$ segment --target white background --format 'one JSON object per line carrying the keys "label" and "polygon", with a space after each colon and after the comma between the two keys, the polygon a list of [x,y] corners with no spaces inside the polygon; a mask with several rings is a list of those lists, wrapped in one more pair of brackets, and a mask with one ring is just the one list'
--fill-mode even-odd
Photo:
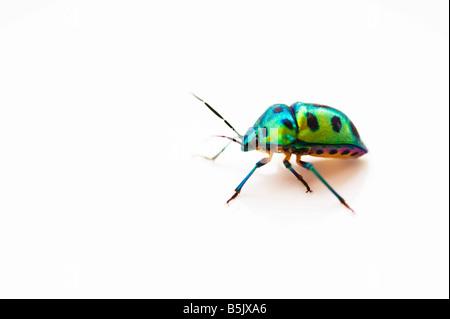
{"label": "white background", "polygon": [[[449,298],[448,144],[449,86],[448,1],[4,1],[0,5],[0,297],[155,297],[314,298]],[[242,133],[272,104],[300,101],[326,104],[342,110],[355,122],[370,153],[357,160],[313,160],[317,168],[358,213],[353,217],[314,176],[293,165],[309,182],[315,193],[305,194],[303,186],[282,165],[280,156],[254,174],[236,200],[226,207],[225,202],[262,154],[257,152],[243,153],[234,144],[213,164],[194,154],[212,154],[227,143],[211,134],[234,135],[224,124],[189,94],[191,90],[218,109]]]}

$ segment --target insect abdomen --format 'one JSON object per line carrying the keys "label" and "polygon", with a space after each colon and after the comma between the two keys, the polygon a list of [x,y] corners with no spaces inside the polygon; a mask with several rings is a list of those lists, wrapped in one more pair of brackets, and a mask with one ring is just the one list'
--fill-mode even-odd
{"label": "insect abdomen", "polygon": [[[298,132],[297,136],[298,140],[309,145],[311,149],[310,155],[325,157],[351,157],[355,152],[359,152],[352,157],[368,152],[367,149],[361,140],[355,126],[347,116],[339,110],[322,105],[297,102],[291,106],[294,112],[298,127]],[[317,143],[317,147],[312,146]]]}

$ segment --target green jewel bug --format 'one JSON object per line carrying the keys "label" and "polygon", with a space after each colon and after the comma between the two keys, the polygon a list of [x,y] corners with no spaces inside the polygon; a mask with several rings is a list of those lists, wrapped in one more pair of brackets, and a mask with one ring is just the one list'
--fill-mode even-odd
{"label": "green jewel bug", "polygon": [[345,201],[328,183],[318,172],[311,163],[302,161],[301,157],[305,155],[320,157],[343,158],[357,158],[367,153],[368,150],[362,141],[354,124],[344,113],[334,108],[325,105],[297,102],[289,106],[282,104],[277,104],[270,106],[244,135],[239,134],[230,123],[221,116],[214,108],[194,94],[193,95],[203,103],[230,128],[237,134],[236,138],[225,136],[218,136],[231,140],[217,155],[207,159],[214,160],[233,142],[240,144],[242,151],[258,150],[269,155],[257,162],[253,168],[237,187],[235,192],[227,202],[228,203],[239,195],[244,185],[257,168],[264,166],[271,161],[274,153],[282,153],[286,156],[283,161],[284,166],[306,187],[306,192],[313,192],[302,176],[295,171],[289,161],[292,155],[296,155],[296,164],[313,172],[319,179],[338,199],[344,206],[354,212]]}

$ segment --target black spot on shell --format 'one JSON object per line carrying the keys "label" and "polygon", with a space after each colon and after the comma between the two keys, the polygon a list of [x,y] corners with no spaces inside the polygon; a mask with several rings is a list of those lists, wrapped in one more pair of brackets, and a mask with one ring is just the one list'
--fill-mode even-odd
{"label": "black spot on shell", "polygon": [[282,107],[277,107],[273,109],[273,112],[276,113],[280,113],[284,110],[283,109]]}
{"label": "black spot on shell", "polygon": [[337,116],[333,116],[331,120],[332,128],[336,133],[339,133],[342,127],[341,119]]}
{"label": "black spot on shell", "polygon": [[331,155],[337,154],[338,151],[336,150],[332,150],[328,153]]}
{"label": "black spot on shell", "polygon": [[293,129],[293,124],[290,120],[286,119],[283,119],[282,122],[283,125],[290,129]]}
{"label": "black spot on shell", "polygon": [[298,153],[302,154],[306,154],[309,153],[309,149],[307,148],[300,148],[299,150],[298,148]]}
{"label": "black spot on shell", "polygon": [[317,150],[315,153],[319,155],[323,154],[325,152],[322,150]]}
{"label": "black spot on shell", "polygon": [[308,112],[306,115],[307,115],[307,124],[311,131],[317,131],[319,128],[319,126],[317,118],[313,114]]}
{"label": "black spot on shell", "polygon": [[351,154],[351,156],[355,156],[359,154],[359,152],[355,152]]}
{"label": "black spot on shell", "polygon": [[351,129],[354,136],[359,139],[360,137],[359,133],[356,128],[354,124],[352,123],[354,122],[350,122]]}
{"label": "black spot on shell", "polygon": [[349,150],[345,150],[343,151],[342,151],[341,155],[346,155],[350,153],[350,151]]}

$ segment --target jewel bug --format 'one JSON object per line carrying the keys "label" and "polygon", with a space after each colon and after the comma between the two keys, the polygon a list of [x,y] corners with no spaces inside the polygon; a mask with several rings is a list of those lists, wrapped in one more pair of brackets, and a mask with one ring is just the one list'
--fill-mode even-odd
{"label": "jewel bug", "polygon": [[206,102],[194,94],[193,95],[206,106],[230,128],[236,133],[237,137],[219,136],[231,140],[222,150],[213,157],[207,159],[214,160],[233,142],[241,144],[241,150],[245,152],[253,150],[257,150],[269,155],[257,162],[253,168],[237,187],[235,192],[227,202],[228,203],[239,195],[244,185],[254,172],[271,161],[274,153],[282,153],[285,157],[283,161],[284,166],[305,186],[307,193],[312,191],[301,175],[296,172],[289,161],[292,155],[296,155],[296,163],[300,166],[311,171],[338,199],[342,204],[353,212],[353,210],[345,201],[328,183],[319,173],[312,164],[301,160],[302,156],[308,155],[318,157],[341,158],[348,158],[355,159],[365,154],[369,151],[362,141],[354,124],[345,114],[334,108],[325,105],[309,103],[297,102],[290,106],[283,104],[277,104],[270,106],[248,130],[244,135],[239,134],[234,127]]}

